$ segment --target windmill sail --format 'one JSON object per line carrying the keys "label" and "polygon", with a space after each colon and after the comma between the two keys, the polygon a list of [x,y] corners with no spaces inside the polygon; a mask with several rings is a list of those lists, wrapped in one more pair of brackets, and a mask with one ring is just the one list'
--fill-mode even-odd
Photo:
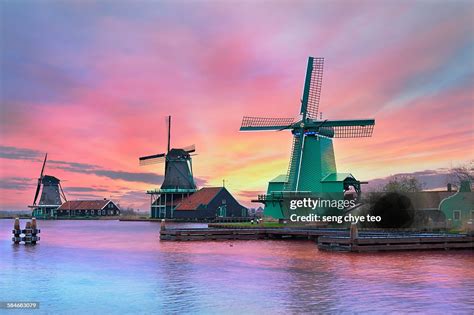
{"label": "windmill sail", "polygon": [[324,58],[319,58],[309,57],[304,88],[303,95],[302,103],[300,112],[303,116],[303,119],[308,118],[313,119],[317,119],[318,112],[322,86],[323,69],[324,63]]}
{"label": "windmill sail", "polygon": [[195,152],[195,145],[193,145],[195,144],[191,145],[181,148],[183,150],[188,153],[192,153]]}
{"label": "windmill sail", "polygon": [[242,122],[241,126],[240,131],[265,131],[276,130],[289,129],[294,122],[294,118],[278,118],[256,117],[250,117],[244,116]]}
{"label": "windmill sail", "polygon": [[46,152],[45,156],[41,171],[40,176],[38,179],[37,188],[35,194],[33,205],[36,205],[36,202],[38,197],[42,182],[43,178],[43,174],[44,172],[45,166],[47,159],[47,154]]}
{"label": "windmill sail", "polygon": [[140,157],[139,160],[139,165],[141,166],[154,164],[161,163],[165,161],[166,154],[164,153],[160,153],[162,154],[157,154],[148,156]]}
{"label": "windmill sail", "polygon": [[169,153],[170,149],[171,132],[171,115],[167,117],[166,122],[167,130],[168,134],[167,141],[167,153]]}
{"label": "windmill sail", "polygon": [[326,136],[336,138],[350,138],[371,137],[374,129],[375,121],[374,119],[368,119],[366,120],[345,120],[325,121],[323,125],[319,129],[319,133]]}
{"label": "windmill sail", "polygon": [[33,205],[36,205],[36,203],[39,193],[41,186],[41,179],[38,179],[37,189],[36,190],[34,200]]}

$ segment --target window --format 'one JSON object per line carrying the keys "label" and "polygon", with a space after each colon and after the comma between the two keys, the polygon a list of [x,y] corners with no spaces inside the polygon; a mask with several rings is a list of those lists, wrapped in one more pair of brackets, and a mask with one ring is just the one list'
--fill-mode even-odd
{"label": "window", "polygon": [[91,210],[91,215],[95,215],[95,210]]}
{"label": "window", "polygon": [[459,220],[457,221],[461,220],[461,211],[459,210],[454,210],[453,213],[453,219],[455,220]]}

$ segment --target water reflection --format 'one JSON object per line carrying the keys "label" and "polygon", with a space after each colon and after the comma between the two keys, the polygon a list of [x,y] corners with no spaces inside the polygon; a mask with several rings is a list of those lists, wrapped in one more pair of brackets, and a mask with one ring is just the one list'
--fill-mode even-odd
{"label": "water reflection", "polygon": [[383,312],[458,313],[472,313],[474,309],[474,254],[470,251],[356,254],[319,252],[312,241],[158,242],[159,224],[144,222],[90,221],[40,221],[41,240],[38,246],[12,245],[10,232],[12,221],[0,219],[0,291],[4,300],[29,300],[41,302],[41,311],[65,313],[75,312],[142,313],[210,313],[270,313],[281,314],[309,312]]}

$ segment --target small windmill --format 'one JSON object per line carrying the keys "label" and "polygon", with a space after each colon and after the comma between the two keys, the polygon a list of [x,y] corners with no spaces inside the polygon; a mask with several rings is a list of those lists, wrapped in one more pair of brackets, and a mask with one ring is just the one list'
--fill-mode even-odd
{"label": "small windmill", "polygon": [[167,140],[167,151],[163,153],[140,157],[139,162],[140,166],[154,164],[165,163],[165,173],[163,182],[159,191],[147,191],[152,195],[151,208],[152,217],[164,217],[168,218],[172,217],[173,210],[179,201],[196,191],[197,188],[193,177],[191,153],[195,153],[195,145],[179,148],[171,148],[170,139],[171,141],[171,116],[168,116],[166,121],[168,129]]}
{"label": "small windmill", "polygon": [[[53,176],[49,175],[44,175],[44,170],[46,165],[47,159],[47,154],[46,152],[40,175],[38,179],[37,186],[32,206],[28,206],[33,209],[33,216],[47,218],[55,215],[55,211],[63,202],[67,200],[61,185],[59,179]],[[41,195],[38,205],[37,201],[40,191],[41,189]]]}
{"label": "small windmill", "polygon": [[375,119],[351,120],[318,120],[319,103],[321,94],[324,58],[309,57],[308,62],[301,106],[298,119],[288,118],[244,117],[239,131],[274,131],[291,130],[293,137],[292,150],[288,170],[285,176],[280,175],[277,179],[269,183],[267,194],[277,191],[298,192],[336,192],[348,190],[351,185],[360,193],[360,183],[350,173],[337,173],[332,138],[348,138],[371,137],[375,123]]}

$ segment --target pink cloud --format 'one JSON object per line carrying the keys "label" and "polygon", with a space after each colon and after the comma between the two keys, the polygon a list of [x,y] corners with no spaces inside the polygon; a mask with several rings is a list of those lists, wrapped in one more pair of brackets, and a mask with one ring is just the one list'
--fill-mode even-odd
{"label": "pink cloud", "polygon": [[[473,159],[472,144],[472,81],[461,80],[461,84],[427,90],[428,82],[441,80],[435,72],[466,46],[473,28],[467,13],[450,18],[451,11],[437,11],[428,16],[407,4],[375,6],[367,3],[335,3],[315,6],[310,3],[253,6],[245,5],[231,10],[227,5],[202,6],[182,17],[164,15],[154,19],[101,16],[94,20],[96,32],[91,34],[80,54],[70,51],[48,57],[48,62],[59,67],[70,65],[86,73],[86,79],[69,82],[58,100],[42,99],[23,101],[2,100],[1,144],[47,152],[57,160],[94,164],[107,169],[128,172],[163,172],[163,166],[139,168],[138,156],[162,152],[166,146],[165,116],[171,114],[173,118],[172,143],[175,147],[196,143],[198,155],[193,160],[195,175],[207,179],[209,185],[219,185],[224,177],[233,191],[242,198],[249,198],[249,192],[265,191],[268,180],[286,171],[291,147],[291,135],[288,131],[264,133],[238,133],[243,115],[291,117],[298,115],[307,55],[317,54],[327,57],[320,110],[327,119],[376,118],[374,138],[353,140],[336,139],[335,144],[339,170],[350,170],[363,179],[388,175],[392,172],[447,166],[451,160]],[[124,196],[129,192],[144,191],[153,185],[142,183],[133,183],[55,169],[54,173],[72,187],[86,187],[92,184],[106,188],[110,195]],[[39,171],[38,162],[1,159],[0,178],[19,176],[34,179]],[[30,202],[33,191],[11,192],[0,191],[2,201],[0,207],[23,207]],[[59,75],[26,65],[26,69],[54,85]],[[419,86],[409,86],[417,79],[421,82]]]}

